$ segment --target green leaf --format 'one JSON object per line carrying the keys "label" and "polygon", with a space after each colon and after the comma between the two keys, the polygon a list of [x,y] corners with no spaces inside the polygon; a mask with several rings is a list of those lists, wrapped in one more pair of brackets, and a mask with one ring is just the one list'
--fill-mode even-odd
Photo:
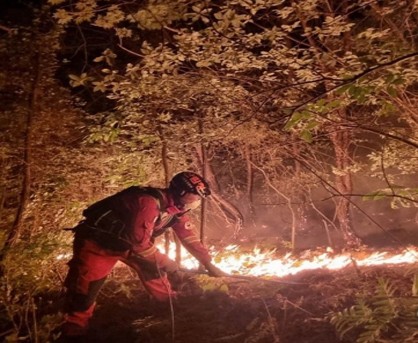
{"label": "green leaf", "polygon": [[336,94],[340,95],[344,93],[350,89],[353,85],[350,83],[348,84],[346,84],[340,87],[336,90]]}
{"label": "green leaf", "polygon": [[327,110],[331,110],[337,108],[341,106],[342,101],[338,99],[335,99],[329,102],[329,103],[325,105],[325,109]]}
{"label": "green leaf", "polygon": [[387,91],[390,96],[395,97],[397,96],[397,90],[393,87],[389,85],[387,88]]}
{"label": "green leaf", "polygon": [[357,85],[352,85],[352,86],[348,88],[348,94],[354,98],[358,98],[362,93],[362,91],[361,87],[355,86]]}
{"label": "green leaf", "polygon": [[291,118],[287,123],[284,128],[286,130],[288,130],[292,128],[298,124],[298,123],[304,119],[310,118],[312,116],[311,113],[304,111],[300,112],[297,112],[293,114]]}
{"label": "green leaf", "polygon": [[362,197],[362,199],[366,201],[369,200],[378,200],[385,199],[388,195],[388,193],[384,191],[380,190],[370,193],[367,194]]}
{"label": "green leaf", "polygon": [[308,143],[311,143],[312,141],[312,135],[311,131],[307,130],[303,130],[301,133],[300,137],[305,141]]}

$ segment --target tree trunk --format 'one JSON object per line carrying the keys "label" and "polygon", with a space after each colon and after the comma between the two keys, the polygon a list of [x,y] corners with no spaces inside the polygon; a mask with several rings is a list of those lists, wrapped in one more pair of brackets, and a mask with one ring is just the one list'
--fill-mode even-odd
{"label": "tree trunk", "polygon": [[165,182],[165,186],[168,187],[170,180],[170,172],[167,155],[167,143],[163,136],[162,135],[162,134],[159,130],[159,134],[162,145],[161,151],[161,155],[164,173]]}
{"label": "tree trunk", "polygon": [[[158,129],[159,138],[160,138],[162,144],[161,151],[161,158],[163,166],[164,171],[165,187],[169,187],[170,178],[170,174],[167,155],[167,144],[160,129]],[[164,232],[164,245],[165,253],[168,254],[169,252],[170,245],[171,239],[171,235],[169,231]],[[179,240],[174,239],[174,240],[176,244],[176,262],[179,263],[181,262],[181,247],[178,241]]]}
{"label": "tree trunk", "polygon": [[[207,173],[208,167],[207,154],[205,146],[201,142],[197,148],[200,161],[200,168],[202,176],[206,181],[207,178]],[[201,204],[200,223],[200,240],[204,245],[205,237],[205,230],[207,213],[206,208],[206,199],[203,199]],[[199,132],[202,136],[204,132],[204,124],[203,120],[204,114],[202,110],[198,113],[200,114],[198,120]]]}
{"label": "tree trunk", "polygon": [[39,103],[38,98],[39,100],[40,66],[40,56],[39,52],[36,52],[33,59],[33,76],[30,93],[26,123],[26,128],[24,146],[24,154],[23,158],[24,166],[24,170],[22,184],[19,199],[19,204],[12,228],[8,234],[0,256],[0,260],[2,260],[9,249],[13,247],[19,238],[22,230],[25,211],[29,201],[31,188],[31,174],[32,154],[31,147],[32,149],[33,132],[32,128],[33,120],[38,111]]}
{"label": "tree trunk", "polygon": [[[206,199],[203,199],[202,202],[201,206],[200,221],[200,240],[203,244],[204,243],[205,237],[205,231],[207,214],[206,207]],[[202,165],[201,168],[202,172],[202,176],[205,180],[207,177],[207,156],[205,147],[201,144],[200,145],[200,152]]]}
{"label": "tree trunk", "polygon": [[[349,155],[349,147],[351,143],[351,133],[347,130],[340,129],[342,130],[335,130],[329,134],[333,144],[335,155],[335,161],[337,170],[337,174],[335,178],[335,187],[339,194],[336,206],[336,215],[339,225],[341,231],[345,240],[350,247],[358,247],[361,243],[360,239],[355,235],[351,225],[350,202],[350,194],[352,194],[352,180],[351,173],[349,170],[351,163]],[[340,115],[344,115],[342,112]]]}
{"label": "tree trunk", "polygon": [[252,162],[252,157],[251,146],[247,144],[245,146],[245,155],[247,176],[246,181],[247,184],[246,191],[247,196],[250,215],[250,218],[252,222],[253,226],[255,226],[255,219],[256,215],[254,205],[253,196],[254,176],[254,172]]}
{"label": "tree trunk", "polygon": [[[336,168],[343,173],[336,175],[335,187],[340,195],[337,201],[336,210],[337,219],[344,238],[348,246],[356,247],[361,244],[360,239],[355,235],[351,225],[350,206],[350,199],[349,194],[351,194],[352,186],[351,171],[347,168],[351,164],[349,154],[349,148],[352,136],[348,130],[344,130],[340,125],[336,124],[329,129],[332,130],[329,134],[335,154],[335,160]],[[328,67],[321,62],[321,48],[313,38],[308,27],[304,14],[299,11],[298,15],[301,21],[302,26],[307,36],[310,45],[316,52],[316,57],[321,66],[323,72],[329,72]],[[344,35],[343,44],[345,48],[351,44],[351,37]],[[336,112],[343,121],[346,117],[346,109],[345,108]],[[326,90],[330,88],[325,81],[324,86]],[[342,4],[346,12],[346,4],[345,0]],[[330,5],[329,10],[331,14],[333,10]]]}
{"label": "tree trunk", "polygon": [[[219,207],[226,215],[225,217],[228,222],[227,217],[232,217],[234,221],[234,228],[233,235],[236,239],[240,232],[243,228],[244,222],[244,218],[238,208],[227,200],[223,198],[220,192],[216,179],[215,175],[209,163],[206,163],[206,179],[210,185],[211,190],[212,194],[211,197]],[[198,146],[196,149],[196,151],[201,165],[203,165],[203,159],[202,152]]]}

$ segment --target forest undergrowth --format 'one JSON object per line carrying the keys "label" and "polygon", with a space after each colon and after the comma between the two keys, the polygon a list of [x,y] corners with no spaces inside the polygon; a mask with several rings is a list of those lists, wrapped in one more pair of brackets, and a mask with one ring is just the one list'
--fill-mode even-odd
{"label": "forest undergrowth", "polygon": [[[180,295],[170,303],[160,304],[150,298],[132,270],[120,263],[116,266],[99,294],[96,310],[85,342],[179,343],[204,342],[256,343],[287,342],[305,343],[324,342],[416,342],[418,335],[418,281],[415,264],[360,267],[354,262],[348,266],[336,271],[321,269],[305,271],[278,279],[246,278],[231,277],[215,278],[193,272],[184,272],[182,280],[173,280],[173,285]],[[66,263],[70,256],[59,240],[55,241],[49,237],[32,237],[32,244],[22,243],[25,248],[18,249],[3,262],[4,272],[0,287],[0,335],[5,342],[60,342],[58,329],[63,320],[62,313],[64,294],[63,282],[67,271]],[[303,253],[299,253],[297,261],[303,262]]]}
{"label": "forest undergrowth", "polygon": [[108,281],[99,298],[96,312],[86,342],[176,342],[180,343],[203,342],[244,342],[248,343],[295,342],[313,343],[318,342],[413,342],[418,333],[416,312],[418,303],[412,292],[411,266],[394,266],[358,268],[352,266],[336,272],[321,270],[304,272],[278,280],[284,283],[241,280],[230,278],[216,279],[188,274],[182,283],[177,285],[181,295],[171,304],[158,304],[149,299],[138,281],[134,280],[124,268],[119,268],[112,279]]}

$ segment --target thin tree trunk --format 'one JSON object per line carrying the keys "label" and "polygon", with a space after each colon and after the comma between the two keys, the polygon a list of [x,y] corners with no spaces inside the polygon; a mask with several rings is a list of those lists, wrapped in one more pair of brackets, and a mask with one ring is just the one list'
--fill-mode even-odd
{"label": "thin tree trunk", "polygon": [[254,172],[252,162],[252,155],[251,146],[247,144],[245,146],[245,155],[247,176],[246,180],[247,184],[246,191],[249,205],[250,217],[253,225],[255,226],[255,221],[254,221],[256,216],[253,197],[254,177]]}
{"label": "thin tree trunk", "polygon": [[[162,142],[162,150],[161,148],[162,161],[164,172],[165,186],[167,187],[169,186],[170,178],[169,168],[168,164],[167,153],[167,145],[165,139],[164,140],[160,134],[160,138]],[[170,231],[166,231],[164,234],[165,245],[164,243],[165,253],[168,254],[169,252],[170,244],[171,240],[171,236]],[[180,258],[177,262],[177,255],[181,255],[181,251],[179,254],[177,251],[181,249],[179,246],[177,241],[175,240],[176,244],[176,262],[180,264]]]}
{"label": "thin tree trunk", "polygon": [[[355,236],[351,223],[350,206],[349,198],[345,198],[346,194],[351,194],[352,187],[351,172],[346,168],[350,165],[349,150],[351,136],[348,130],[344,130],[340,127],[331,127],[331,131],[329,134],[335,153],[336,167],[340,170],[344,171],[344,175],[337,175],[335,181],[335,187],[342,196],[338,201],[336,208],[336,215],[339,223],[340,229],[347,244],[353,247],[358,246],[362,243],[359,238]],[[303,13],[299,11],[298,15],[309,43],[316,52],[316,57],[321,66],[323,72],[327,72],[328,67],[322,64],[321,59],[321,49],[311,35],[308,29],[308,24]],[[344,40],[343,42],[346,46],[350,44],[350,39],[348,36],[344,36]],[[346,108],[337,113],[345,119],[346,114]],[[327,90],[329,88],[326,83],[324,85]],[[331,5],[328,11],[332,12]],[[343,6],[347,5],[344,1]]]}
{"label": "thin tree trunk", "polygon": [[[0,198],[0,218],[2,218],[2,213],[4,208],[4,204],[6,196],[5,187],[0,190],[1,191]],[[6,162],[7,164],[7,160],[6,158],[2,158],[1,160],[0,167],[0,174],[1,172],[0,179],[0,183],[2,179],[3,180],[5,172]]]}
{"label": "thin tree trunk", "polygon": [[[235,221],[235,226],[233,234],[234,237],[237,237],[242,229],[244,224],[244,218],[239,209],[220,195],[220,191],[216,180],[215,175],[209,163],[207,161],[206,166],[206,179],[210,185],[212,194],[211,197],[219,206],[222,211],[226,212],[228,215],[233,217]],[[199,160],[202,166],[203,158],[201,150],[197,146],[196,150]]]}
{"label": "thin tree trunk", "polygon": [[24,154],[23,158],[24,164],[24,170],[21,190],[19,204],[13,225],[8,235],[0,255],[0,260],[2,260],[7,252],[7,250],[13,247],[19,238],[22,230],[25,211],[29,201],[31,188],[31,172],[32,154],[31,152],[33,136],[33,132],[32,128],[33,120],[37,113],[39,104],[38,102],[40,89],[39,90],[40,76],[40,56],[39,52],[35,52],[34,61],[33,79],[30,92],[30,100],[28,106],[28,110],[26,122],[26,128],[24,146]]}
{"label": "thin tree trunk", "polygon": [[[168,152],[167,143],[163,135],[162,131],[158,128],[158,134],[162,144],[161,151],[161,158],[164,172],[165,186],[168,187],[170,180],[170,173],[168,160],[167,155]],[[170,249],[170,244],[173,238],[175,245],[175,250],[176,254],[175,259],[176,263],[181,264],[181,243],[176,235],[172,235],[170,231],[166,231],[164,234],[164,249],[166,254],[168,254]]]}
{"label": "thin tree trunk", "polygon": [[39,59],[39,54],[37,53],[35,58],[34,71],[34,78],[32,86],[30,105],[27,117],[27,124],[25,136],[24,161],[24,174],[20,199],[20,203],[11,232],[9,234],[6,244],[13,246],[21,233],[24,214],[26,208],[29,201],[31,185],[31,174],[32,154],[31,150],[33,133],[32,128],[33,119],[35,116],[38,109],[39,86],[39,78],[40,74],[39,67],[40,60]]}
{"label": "thin tree trunk", "polygon": [[288,207],[291,214],[291,247],[292,251],[294,251],[296,246],[296,222],[297,224],[296,214],[292,206],[291,199],[291,198],[287,196],[283,193],[278,190],[271,182],[266,173],[263,169],[253,164],[253,166],[259,170],[263,175],[269,187],[286,200],[286,203]]}
{"label": "thin tree trunk", "polygon": [[[207,154],[206,149],[202,143],[201,143],[198,148],[200,159],[201,165],[201,170],[202,176],[206,181],[207,177],[208,163],[207,158]],[[200,240],[203,244],[205,240],[205,230],[207,213],[206,208],[206,199],[203,199],[201,204],[200,223]],[[202,135],[204,132],[203,116],[203,112],[201,112],[198,121],[199,129],[199,133]]]}
{"label": "thin tree trunk", "polygon": [[162,136],[161,132],[159,132],[160,139],[162,144],[161,153],[163,167],[164,173],[165,182],[165,186],[168,187],[170,180],[170,173],[167,155],[168,150],[167,147],[167,143],[165,139]]}
{"label": "thin tree trunk", "polygon": [[[206,199],[203,199],[202,202],[201,206],[200,219],[200,240],[203,244],[204,243],[205,237],[205,231],[207,215],[207,204]],[[202,176],[205,180],[207,176],[207,154],[204,146],[201,143],[200,147],[201,153],[202,159],[201,157],[202,165],[201,169],[202,171]]]}
{"label": "thin tree trunk", "polygon": [[[295,249],[296,243],[296,233],[305,227],[307,223],[305,209],[304,205],[306,196],[306,190],[301,190],[298,195],[299,200],[299,204],[296,206],[296,210],[291,209],[296,213],[295,222],[292,226],[292,248]],[[295,175],[298,180],[301,176],[301,164],[296,158],[295,163]],[[294,156],[300,156],[300,152],[299,145],[295,142],[292,146],[292,152]],[[290,201],[288,201],[289,208],[291,205]]]}
{"label": "thin tree trunk", "polygon": [[[348,169],[351,164],[349,155],[349,147],[351,143],[351,133],[347,130],[338,130],[329,134],[333,143],[336,159],[336,166],[339,173],[337,173],[336,178],[335,186],[337,190],[343,196],[337,198],[336,213],[337,219],[344,238],[348,245],[354,247],[359,246],[361,242],[358,237],[356,237],[352,229],[350,210],[350,198],[347,194],[352,194],[352,180],[351,173]],[[340,115],[344,115],[341,112]]]}

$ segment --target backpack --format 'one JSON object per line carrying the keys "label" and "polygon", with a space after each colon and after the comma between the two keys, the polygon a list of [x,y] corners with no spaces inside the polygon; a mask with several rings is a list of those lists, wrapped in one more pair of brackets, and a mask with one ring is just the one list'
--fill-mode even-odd
{"label": "backpack", "polygon": [[157,199],[159,206],[163,200],[162,195],[157,189],[149,187],[144,187],[132,186],[116,194],[101,200],[93,204],[82,212],[86,219],[79,224],[74,230],[76,234],[84,238],[91,239],[97,242],[103,248],[116,251],[122,251],[131,250],[133,243],[130,237],[126,222],[112,209],[114,201],[124,193],[132,193],[136,196],[149,195]]}

